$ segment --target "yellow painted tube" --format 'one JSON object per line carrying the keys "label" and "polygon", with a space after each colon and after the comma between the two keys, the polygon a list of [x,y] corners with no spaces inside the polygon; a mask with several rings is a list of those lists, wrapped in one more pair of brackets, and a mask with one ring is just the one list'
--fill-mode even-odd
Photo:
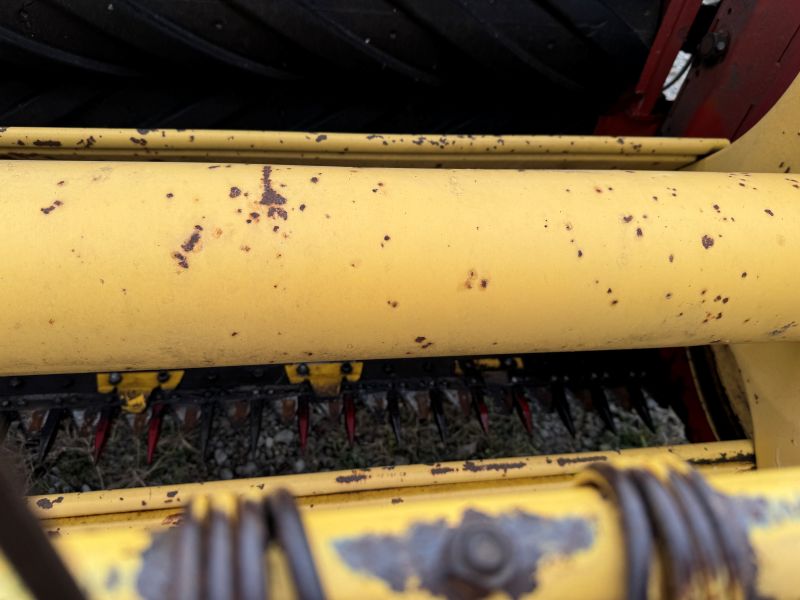
{"label": "yellow painted tube", "polygon": [[[432,528],[443,521],[452,527],[467,520],[465,515],[473,510],[490,516],[530,514],[546,519],[557,519],[563,523],[575,519],[592,529],[592,543],[566,545],[566,537],[557,536],[550,542],[554,557],[540,564],[536,573],[537,585],[524,596],[534,598],[624,598],[625,592],[623,571],[625,567],[624,547],[615,507],[594,491],[582,487],[548,491],[526,496],[496,496],[395,506],[391,509],[369,508],[336,513],[324,511],[305,513],[304,518],[314,554],[331,598],[365,597],[384,598],[397,596],[400,590],[389,586],[390,577],[383,577],[379,559],[367,560],[361,552],[380,553],[382,541],[402,554],[404,544],[415,544],[414,530],[425,525]],[[728,494],[744,517],[757,564],[758,595],[777,598],[795,598],[800,579],[793,550],[800,541],[800,511],[797,504],[798,470],[762,471],[743,474],[710,476],[709,481],[718,491]],[[415,597],[428,597],[429,589],[410,578],[402,591]],[[654,597],[662,596],[654,589]]]}
{"label": "yellow painted tube", "polygon": [[723,139],[587,136],[526,136],[374,134],[152,129],[103,129],[11,127],[0,130],[0,158],[24,159],[31,158],[90,160],[152,160],[262,162],[277,164],[303,164],[448,168],[601,168],[678,169],[730,145]]}
{"label": "yellow painted tube", "polygon": [[752,441],[747,440],[632,449],[615,452],[579,453],[466,461],[443,462],[432,465],[410,465],[256,478],[200,483],[34,496],[27,498],[29,508],[42,519],[52,519],[182,508],[192,497],[203,494],[242,493],[267,494],[279,488],[289,489],[299,500],[308,499],[307,504],[330,504],[336,502],[361,501],[357,494],[381,490],[390,498],[403,494],[406,488],[419,488],[416,493],[431,493],[423,490],[441,486],[454,492],[454,486],[480,484],[483,491],[496,487],[498,481],[520,480],[525,485],[573,475],[590,462],[605,462],[619,455],[643,460],[673,455],[701,469],[712,470],[733,468],[745,470],[751,469],[754,461]]}
{"label": "yellow painted tube", "polygon": [[[617,506],[595,490],[575,487],[545,490],[530,494],[477,492],[468,497],[437,498],[414,502],[303,511],[302,517],[316,566],[326,593],[331,598],[389,598],[398,596],[433,597],[429,583],[415,576],[421,567],[431,566],[430,561],[417,561],[407,568],[409,552],[422,555],[437,548],[442,535],[465,522],[492,516],[518,525],[519,543],[541,542],[548,560],[538,560],[539,554],[514,554],[514,559],[533,559],[534,586],[527,585],[517,596],[528,598],[620,598],[625,596],[625,549]],[[708,480],[714,489],[728,496],[737,513],[723,513],[723,517],[738,518],[747,533],[757,571],[756,584],[759,597],[794,598],[800,582],[795,550],[800,539],[800,511],[797,500],[800,490],[797,468],[736,474],[710,474]],[[155,541],[147,530],[118,528],[111,530],[85,530],[74,535],[54,538],[58,550],[91,598],[140,598],[148,580],[164,575],[157,553],[148,550]],[[289,597],[293,592],[284,561],[278,552],[268,553],[271,597]],[[18,592],[7,564],[0,560],[0,589]],[[535,532],[534,538],[525,537],[526,528]],[[406,569],[397,574],[392,564]],[[657,585],[652,588],[655,597],[660,597]],[[438,559],[436,552],[428,558]]]}
{"label": "yellow painted tube", "polygon": [[13,161],[0,164],[0,279],[8,299],[0,318],[0,374],[143,370],[291,362],[619,348],[800,339],[800,289],[789,274],[800,271],[800,188],[788,175],[636,172],[359,169],[233,165]]}

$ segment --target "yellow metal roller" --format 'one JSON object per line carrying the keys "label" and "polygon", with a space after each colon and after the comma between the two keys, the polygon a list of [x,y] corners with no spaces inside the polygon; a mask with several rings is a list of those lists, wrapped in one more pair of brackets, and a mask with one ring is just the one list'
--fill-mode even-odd
{"label": "yellow metal roller", "polygon": [[641,347],[730,342],[793,340],[800,338],[800,291],[787,274],[800,271],[800,180],[787,174],[370,169],[226,164],[47,162],[14,161],[0,164],[1,279],[14,296],[0,316],[0,372],[10,374],[81,371],[142,370],[263,363]]}

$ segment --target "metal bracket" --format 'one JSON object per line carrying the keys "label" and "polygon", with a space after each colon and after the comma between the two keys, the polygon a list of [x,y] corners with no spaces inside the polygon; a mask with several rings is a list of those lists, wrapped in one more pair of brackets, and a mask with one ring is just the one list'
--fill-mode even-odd
{"label": "metal bracket", "polygon": [[146,371],[119,373],[121,372],[97,373],[97,391],[106,394],[116,393],[122,402],[121,410],[135,414],[143,413],[147,406],[147,402],[154,389],[169,390],[175,389],[180,383],[185,372],[181,370],[173,370],[169,371]]}
{"label": "metal bracket", "polygon": [[286,364],[284,369],[291,384],[300,384],[306,381],[310,383],[316,395],[322,397],[333,397],[339,394],[342,381],[356,382],[360,379],[363,368],[363,362],[333,362],[329,363],[308,363]]}

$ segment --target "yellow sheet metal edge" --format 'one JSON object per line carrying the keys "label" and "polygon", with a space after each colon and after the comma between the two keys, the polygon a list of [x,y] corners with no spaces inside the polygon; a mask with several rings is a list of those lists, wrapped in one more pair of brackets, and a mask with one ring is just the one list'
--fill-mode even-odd
{"label": "yellow sheet metal edge", "polygon": [[[513,493],[522,495],[572,486],[576,473],[567,474],[517,479],[510,479],[405,487],[298,497],[297,504],[302,512],[310,511],[347,509],[355,506],[366,507],[388,506],[403,503],[417,503],[435,500],[468,498],[476,494],[483,495]],[[175,527],[181,522],[185,513],[184,506],[174,508],[48,519],[41,520],[42,526],[50,536],[68,536],[90,531],[117,529],[135,529],[154,530]],[[755,469],[754,462],[746,459],[697,464],[696,469],[704,474],[738,473]]]}
{"label": "yellow sheet metal edge", "polygon": [[389,490],[397,495],[405,488],[484,482],[488,488],[496,480],[540,479],[574,474],[590,462],[605,462],[619,455],[643,459],[671,454],[698,467],[711,469],[735,464],[750,469],[754,461],[752,443],[748,440],[735,441],[622,450],[618,452],[599,452],[438,463],[431,465],[404,465],[340,471],[162,486],[33,496],[28,498],[28,506],[42,519],[48,519],[178,508],[186,504],[190,498],[199,494],[232,493],[247,493],[265,494],[279,488],[286,488],[299,498],[305,498],[379,490]]}
{"label": "yellow sheet metal edge", "polygon": [[364,169],[335,167],[23,161],[0,161],[1,280],[14,282],[15,302],[0,314],[0,374],[183,369],[193,367],[549,351],[630,348],[800,339],[800,289],[786,273],[800,272],[800,191],[785,175],[665,172]]}
{"label": "yellow sheet metal edge", "polygon": [[[745,390],[752,420],[759,467],[800,466],[800,412],[796,406],[800,393],[800,344],[773,344],[769,345],[735,344],[730,347],[738,368],[724,370],[722,380],[729,390]],[[695,164],[691,168],[701,171],[743,169],[765,172],[781,173],[796,190],[800,189],[800,85],[799,76],[778,102],[754,127],[728,148]],[[800,322],[795,320],[786,325],[795,328]]]}
{"label": "yellow sheet metal edge", "polygon": [[[466,523],[511,520],[524,543],[524,529],[535,524],[535,540],[546,540],[548,560],[538,560],[540,555],[523,554],[536,564],[518,567],[534,575],[534,584],[516,595],[527,598],[622,598],[626,592],[626,532],[621,526],[617,505],[590,487],[570,487],[521,495],[514,490],[497,494],[474,493],[470,496],[376,506],[355,506],[332,510],[304,511],[302,517],[316,567],[328,598],[387,598],[405,595],[424,598],[437,596],[423,579],[412,577],[417,569],[399,574],[397,580],[381,567],[380,553],[389,552],[387,564],[406,565],[411,547],[433,551],[439,547],[437,535],[417,540],[414,533],[449,534]],[[759,597],[794,598],[800,582],[794,551],[800,539],[800,473],[796,468],[735,474],[707,475],[712,488],[726,497],[727,508],[722,518],[730,517],[730,529],[744,528],[756,573],[754,578]],[[75,535],[54,538],[54,543],[90,597],[119,598],[156,597],[147,591],[163,570],[152,532],[139,529],[104,531],[85,531]],[[289,597],[293,592],[283,555],[272,549],[267,558],[271,597]],[[5,563],[0,561],[0,581],[11,597],[25,597]],[[660,590],[664,569],[658,568],[652,573],[654,590]],[[701,575],[701,561],[688,561],[693,575]],[[646,462],[625,463],[628,467],[649,468]]]}
{"label": "yellow sheet metal edge", "polygon": [[497,136],[323,133],[192,130],[145,130],[42,128],[11,127],[0,131],[0,158],[20,159],[31,158],[100,160],[150,160],[250,162],[268,162],[276,164],[315,164],[364,166],[534,168],[608,168],[673,169],[680,168],[728,146],[728,141],[723,139],[683,138],[572,136]]}

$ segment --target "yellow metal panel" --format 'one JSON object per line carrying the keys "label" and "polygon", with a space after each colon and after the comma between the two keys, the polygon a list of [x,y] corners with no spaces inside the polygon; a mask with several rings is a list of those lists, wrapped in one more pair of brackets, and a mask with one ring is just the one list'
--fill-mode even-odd
{"label": "yellow metal panel", "polygon": [[800,289],[787,274],[800,271],[800,192],[782,175],[740,175],[696,173],[502,171],[365,169],[186,164],[13,161],[0,163],[1,283],[13,284],[14,300],[0,315],[0,374],[139,370],[314,361],[378,358],[644,347],[800,338]]}
{"label": "yellow metal panel", "polygon": [[732,145],[710,156],[689,168],[702,171],[730,171],[734,170],[773,173],[784,173],[789,177],[800,180],[800,75],[793,82],[781,98],[759,122]]}
{"label": "yellow metal panel", "polygon": [[[341,387],[342,380],[345,379],[350,382],[358,382],[363,369],[363,363],[357,361],[345,363],[351,368],[346,374],[342,370],[342,363],[304,363],[284,365],[284,370],[291,384],[298,384],[309,381],[315,393],[320,396],[333,396],[338,395]],[[305,370],[305,374],[301,374],[302,370],[301,365]]]}
{"label": "yellow metal panel", "polygon": [[[738,372],[727,370],[721,374],[730,390],[743,385],[747,392],[753,425],[758,467],[800,465],[800,347],[796,344],[735,344],[731,348],[738,365]],[[784,180],[800,194],[800,84],[799,76],[772,109],[749,131],[728,148],[693,165],[691,169],[702,171],[723,170],[758,171],[783,174]],[[787,277],[793,280],[797,271],[781,255],[774,258],[778,264],[787,268]],[[788,321],[786,327],[798,328],[799,320]],[[749,247],[755,251],[757,245],[751,242]],[[770,314],[765,308],[762,318]]]}
{"label": "yellow metal panel", "polygon": [[[521,495],[515,487],[497,493],[481,492],[449,498],[433,497],[415,502],[375,505],[360,505],[303,511],[302,516],[316,564],[326,592],[330,598],[384,598],[397,596],[399,592],[379,577],[347,564],[341,543],[373,536],[369,548],[380,549],[382,536],[394,536],[402,539],[418,526],[441,524],[456,525],[462,521],[466,511],[478,511],[484,515],[508,517],[525,513],[543,520],[576,519],[591,532],[589,543],[577,543],[563,554],[553,549],[553,559],[539,562],[536,572],[536,589],[528,598],[624,598],[624,546],[616,507],[596,491],[588,488],[549,489]],[[800,512],[797,501],[800,490],[800,472],[796,469],[763,470],[740,474],[710,474],[707,479],[715,489],[736,499],[739,519],[744,517],[758,572],[757,591],[759,597],[794,598],[800,583],[795,550],[800,539]],[[151,545],[150,534],[140,529],[87,530],[54,539],[57,547],[92,597],[138,597],[142,552]],[[292,592],[286,576],[286,567],[276,554],[270,553],[272,597],[285,597]],[[0,561],[0,589],[13,590],[12,577],[6,564]],[[411,597],[429,597],[413,578],[404,582]],[[213,501],[215,506],[225,499],[216,497]]]}
{"label": "yellow metal panel", "polygon": [[135,372],[129,372],[124,374],[120,382],[115,384],[110,382],[110,373],[97,373],[97,390],[101,393],[110,393],[116,390],[120,392],[150,392],[158,387],[165,390],[171,390],[176,388],[180,383],[185,372],[178,370],[168,371],[169,377],[163,382],[159,380],[159,372],[155,371]]}
{"label": "yellow metal panel", "polygon": [[[100,373],[96,375],[98,392],[108,394],[116,390],[117,394],[122,401],[122,410],[134,414],[140,414],[146,410],[148,400],[152,392],[157,388],[168,390],[175,389],[182,379],[184,371],[159,371],[129,372],[121,376],[121,380],[117,383],[111,383],[111,373]],[[165,373],[170,376],[163,383],[159,378],[161,373]]]}
{"label": "yellow metal panel", "polygon": [[162,160],[246,162],[268,162],[274,164],[304,164],[370,166],[472,168],[602,168],[673,169],[685,166],[728,145],[724,139],[578,136],[508,136],[368,134],[190,130],[148,130],[33,128],[10,127],[0,132],[0,158],[45,158],[99,160]]}
{"label": "yellow metal panel", "polygon": [[49,519],[179,508],[187,503],[190,498],[199,494],[238,493],[265,494],[279,488],[289,489],[298,498],[310,498],[309,505],[319,496],[340,495],[351,497],[356,492],[386,490],[397,496],[404,488],[463,484],[485,482],[488,489],[497,480],[538,480],[575,474],[589,462],[606,461],[620,455],[644,460],[668,454],[676,456],[699,468],[713,470],[721,468],[751,469],[753,460],[752,444],[748,439],[739,441],[681,445],[659,448],[645,448],[608,452],[581,453],[438,463],[434,465],[408,465],[284,476],[277,476],[202,483],[36,496],[28,497],[28,505],[41,519]]}
{"label": "yellow metal panel", "polygon": [[743,344],[731,346],[749,397],[750,411],[753,421],[755,449],[759,468],[800,465],[800,344]]}

